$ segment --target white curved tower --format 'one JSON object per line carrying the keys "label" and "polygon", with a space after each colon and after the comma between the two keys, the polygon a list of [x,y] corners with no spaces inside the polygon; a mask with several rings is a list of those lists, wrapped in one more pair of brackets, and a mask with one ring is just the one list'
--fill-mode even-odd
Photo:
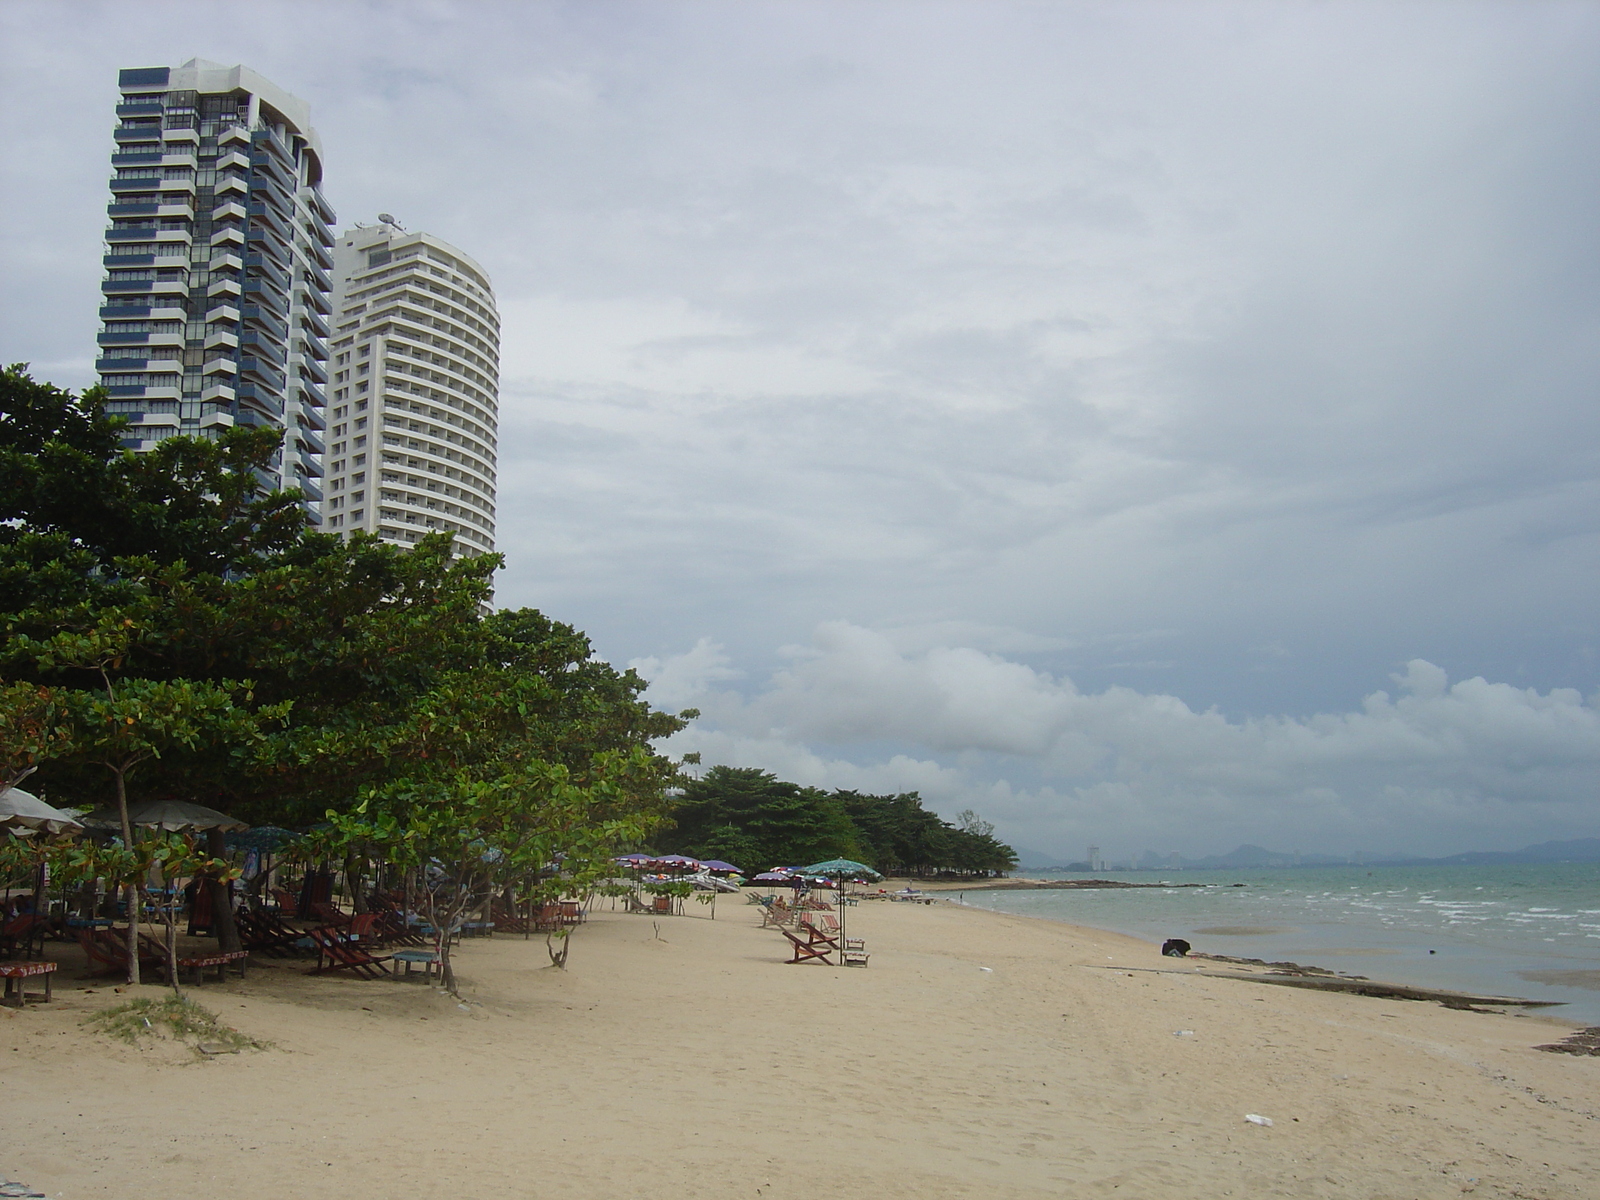
{"label": "white curved tower", "polygon": [[427,233],[407,233],[389,218],[377,226],[352,228],[339,235],[334,253],[334,321],[324,529],[346,536],[361,529],[405,547],[429,532],[451,532],[459,555],[474,556],[494,549],[498,396],[499,320],[492,287],[480,266],[455,247]]}

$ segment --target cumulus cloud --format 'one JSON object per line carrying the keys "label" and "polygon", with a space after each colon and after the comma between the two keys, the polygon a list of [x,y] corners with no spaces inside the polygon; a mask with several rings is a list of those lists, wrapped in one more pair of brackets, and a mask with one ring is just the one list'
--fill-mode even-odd
{"label": "cumulus cloud", "polygon": [[724,679],[728,669],[705,643],[659,669],[677,698],[685,678],[707,678],[697,697],[706,717],[677,740],[714,760],[766,767],[819,786],[923,790],[934,802],[981,803],[1019,840],[1072,847],[1074,831],[1097,840],[1147,838],[1174,850],[1175,822],[1190,849],[1197,838],[1211,852],[1234,840],[1388,839],[1391,848],[1440,853],[1461,848],[1490,829],[1590,831],[1595,817],[1593,784],[1600,767],[1600,713],[1575,690],[1520,688],[1478,677],[1451,682],[1443,668],[1413,659],[1354,711],[1232,720],[1215,710],[1196,711],[1178,697],[1117,686],[1096,692],[1000,655],[957,645],[905,651],[887,634],[837,620],[821,625],[808,645],[788,649],[790,662],[748,695],[714,688],[702,665],[715,657]]}

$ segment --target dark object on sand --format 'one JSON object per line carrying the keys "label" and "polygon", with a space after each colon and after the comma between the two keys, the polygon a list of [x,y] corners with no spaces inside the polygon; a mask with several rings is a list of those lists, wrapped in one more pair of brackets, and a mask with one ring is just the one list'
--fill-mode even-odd
{"label": "dark object on sand", "polygon": [[1600,1027],[1589,1027],[1570,1035],[1561,1042],[1536,1046],[1537,1050],[1575,1055],[1600,1057]]}
{"label": "dark object on sand", "polygon": [[1192,948],[1188,941],[1179,938],[1167,939],[1162,945],[1161,950],[1162,956],[1175,957],[1186,957]]}

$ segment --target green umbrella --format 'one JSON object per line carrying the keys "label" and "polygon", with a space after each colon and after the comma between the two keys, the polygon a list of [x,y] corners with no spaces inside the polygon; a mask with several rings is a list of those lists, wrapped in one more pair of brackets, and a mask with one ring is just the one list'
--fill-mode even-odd
{"label": "green umbrella", "polygon": [[808,875],[845,876],[866,875],[878,880],[883,876],[873,868],[857,861],[840,858],[836,858],[798,868],[797,873]]}
{"label": "green umbrella", "polygon": [[864,875],[877,879],[882,879],[881,873],[863,863],[842,858],[835,858],[800,868],[797,873],[803,875],[835,876],[838,880],[840,928],[840,954],[842,959],[847,917],[846,907],[843,903],[843,878]]}

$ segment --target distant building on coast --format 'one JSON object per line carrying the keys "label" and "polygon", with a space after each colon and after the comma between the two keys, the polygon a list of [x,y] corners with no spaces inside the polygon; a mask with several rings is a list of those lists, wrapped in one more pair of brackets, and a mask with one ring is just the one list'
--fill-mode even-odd
{"label": "distant building on coast", "polygon": [[97,371],[109,394],[108,411],[129,418],[124,444],[143,451],[176,434],[210,437],[231,425],[266,426],[283,431],[285,442],[263,484],[302,489],[313,521],[319,520],[332,283],[335,214],[321,194],[322,152],[305,103],[248,69],[193,59],[180,66],[121,70],[102,301]]}
{"label": "distant building on coast", "polygon": [[334,328],[325,528],[344,536],[361,529],[405,547],[429,532],[452,532],[459,555],[474,556],[494,549],[498,412],[499,320],[493,288],[481,267],[461,251],[431,234],[406,232],[385,213],[376,226],[356,226],[338,235],[334,253]]}

